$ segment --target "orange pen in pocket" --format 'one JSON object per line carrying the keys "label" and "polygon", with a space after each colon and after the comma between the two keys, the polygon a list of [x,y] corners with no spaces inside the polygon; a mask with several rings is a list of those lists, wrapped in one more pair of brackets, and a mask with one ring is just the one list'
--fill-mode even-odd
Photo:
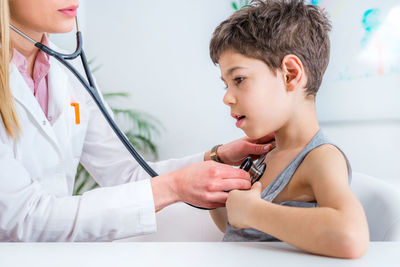
{"label": "orange pen in pocket", "polygon": [[74,107],[75,111],[75,124],[80,124],[80,114],[79,107],[79,103],[71,103],[71,106]]}

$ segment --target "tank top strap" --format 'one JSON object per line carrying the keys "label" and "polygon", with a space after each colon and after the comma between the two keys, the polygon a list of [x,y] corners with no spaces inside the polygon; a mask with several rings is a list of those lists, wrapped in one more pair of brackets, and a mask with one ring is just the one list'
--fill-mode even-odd
{"label": "tank top strap", "polygon": [[262,199],[272,202],[276,197],[286,186],[289,182],[293,176],[295,172],[309,152],[318,147],[325,144],[331,144],[338,148],[341,152],[345,158],[348,170],[348,174],[349,184],[351,181],[351,169],[350,164],[347,158],[343,152],[337,146],[330,142],[328,138],[326,138],[320,129],[314,136],[311,140],[306,146],[289,164],[264,190],[261,195]]}

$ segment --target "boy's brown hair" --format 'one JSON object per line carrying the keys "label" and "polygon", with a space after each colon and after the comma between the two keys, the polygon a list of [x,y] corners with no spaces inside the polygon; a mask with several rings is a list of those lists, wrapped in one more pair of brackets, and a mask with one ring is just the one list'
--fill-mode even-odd
{"label": "boy's brown hair", "polygon": [[330,50],[330,43],[328,34],[331,29],[331,24],[325,13],[317,6],[305,4],[303,0],[254,0],[247,6],[236,12],[230,17],[219,25],[214,32],[210,44],[210,55],[214,64],[218,64],[219,58],[224,51],[231,49],[243,55],[264,61],[272,70],[281,69],[281,64],[284,57],[289,54],[297,55],[303,63],[308,79],[306,87],[306,94],[315,96],[321,84],[323,76],[329,62]]}

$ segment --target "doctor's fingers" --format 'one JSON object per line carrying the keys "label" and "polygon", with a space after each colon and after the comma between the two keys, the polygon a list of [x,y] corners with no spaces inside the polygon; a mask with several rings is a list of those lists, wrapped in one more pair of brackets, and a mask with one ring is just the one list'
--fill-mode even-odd
{"label": "doctor's fingers", "polygon": [[272,142],[268,144],[250,144],[249,147],[249,153],[247,154],[254,155],[263,155],[267,153],[275,147],[275,142]]}
{"label": "doctor's fingers", "polygon": [[249,180],[241,179],[222,179],[224,180],[215,181],[211,184],[210,185],[208,189],[211,191],[228,192],[232,190],[238,189],[239,190],[246,190],[251,188],[251,183]]}
{"label": "doctor's fingers", "polygon": [[250,181],[250,175],[246,171],[239,169],[233,167],[225,164],[217,163],[212,161],[208,161],[213,165],[210,169],[209,167],[208,173],[209,177],[213,178],[230,179],[242,179]]}

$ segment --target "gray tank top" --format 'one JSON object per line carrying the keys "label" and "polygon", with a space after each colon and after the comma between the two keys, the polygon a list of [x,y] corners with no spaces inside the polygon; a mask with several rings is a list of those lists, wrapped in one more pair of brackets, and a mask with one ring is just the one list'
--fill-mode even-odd
{"label": "gray tank top", "polygon": [[[320,129],[307,145],[271,183],[264,189],[261,195],[262,199],[272,202],[285,187],[289,182],[297,169],[309,152],[318,147],[325,144],[330,144],[336,146],[329,141],[323,134]],[[251,242],[260,241],[280,241],[269,234],[250,228],[244,229],[237,229],[232,227],[228,222],[226,226],[226,231],[222,241],[234,242],[239,241],[247,241]],[[287,206],[310,208],[318,207],[317,203],[290,201],[285,202],[277,202],[276,204]],[[350,185],[352,174],[350,163],[344,153],[338,148],[344,156],[347,164],[349,180]]]}

